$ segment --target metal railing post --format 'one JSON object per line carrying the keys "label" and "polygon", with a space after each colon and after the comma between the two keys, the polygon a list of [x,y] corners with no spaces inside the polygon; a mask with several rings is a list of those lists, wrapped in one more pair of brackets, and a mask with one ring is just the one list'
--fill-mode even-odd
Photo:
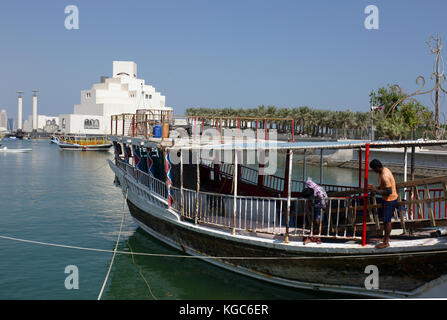
{"label": "metal railing post", "polygon": [[291,130],[292,134],[292,142],[295,142],[295,132],[294,121],[292,118],[291,122],[291,126],[292,126]]}
{"label": "metal railing post", "polygon": [[[286,222],[286,228],[285,243],[289,243],[289,223],[290,217],[291,197],[291,183],[292,177],[293,157],[293,150],[288,150],[289,155],[288,172],[288,186],[287,201]],[[282,214],[282,212],[279,213]]]}
{"label": "metal railing post", "polygon": [[238,153],[236,149],[234,151],[234,169],[233,182],[234,186],[233,205],[233,225],[232,234],[235,235],[236,222],[237,206],[237,186],[238,178],[237,180],[238,174]]}
{"label": "metal railing post", "polygon": [[123,113],[123,120],[122,133],[123,137],[125,134],[125,116]]}
{"label": "metal railing post", "polygon": [[200,158],[199,151],[197,151],[197,155],[196,157],[197,161],[196,168],[197,181],[196,186],[196,199],[195,214],[195,218],[194,220],[196,225],[198,223],[199,205],[199,201],[200,183]]}
{"label": "metal railing post", "polygon": [[358,151],[359,152],[358,156],[359,166],[359,188],[363,187],[362,186],[362,159],[363,161],[362,156],[362,150],[360,147]]}
{"label": "metal railing post", "polygon": [[180,152],[180,208],[181,216],[184,216],[184,202],[183,185],[183,181],[184,183],[183,176],[183,149],[181,149]]}
{"label": "metal railing post", "polygon": [[368,196],[368,182],[369,164],[369,160],[370,144],[366,144],[365,149],[365,164],[364,185],[364,193],[363,214],[363,220],[362,241],[362,246],[366,246],[366,221],[368,201],[367,202]]}

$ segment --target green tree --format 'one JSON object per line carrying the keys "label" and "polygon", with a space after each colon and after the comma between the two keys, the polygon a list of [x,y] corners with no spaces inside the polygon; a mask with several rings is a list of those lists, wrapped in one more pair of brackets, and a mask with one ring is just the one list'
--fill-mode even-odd
{"label": "green tree", "polygon": [[373,90],[370,95],[370,103],[374,106],[383,106],[382,111],[378,111],[374,113],[374,117],[379,135],[391,140],[399,140],[403,138],[416,138],[416,132],[419,137],[421,134],[421,129],[428,130],[427,123],[432,123],[433,114],[416,99],[406,99],[406,95],[401,93],[397,86],[389,86],[377,89],[377,93]]}

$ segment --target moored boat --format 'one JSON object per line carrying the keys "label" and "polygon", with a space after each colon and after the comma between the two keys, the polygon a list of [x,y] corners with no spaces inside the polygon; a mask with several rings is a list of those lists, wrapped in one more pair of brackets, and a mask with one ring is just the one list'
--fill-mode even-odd
{"label": "moored boat", "polygon": [[83,151],[108,151],[112,147],[112,143],[106,140],[105,136],[97,137],[89,137],[65,136],[61,136],[60,138],[54,139],[53,143],[57,144],[62,150]]}
{"label": "moored boat", "polygon": [[[237,130],[230,141],[220,134],[216,140],[199,140],[196,126],[193,136],[180,139],[161,139],[139,135],[137,131],[133,136],[113,136],[115,159],[109,163],[126,197],[130,212],[141,228],[156,238],[177,249],[229,270],[269,282],[292,287],[378,297],[414,297],[429,296],[433,290],[446,285],[447,271],[447,239],[443,236],[447,222],[446,210],[447,176],[401,182],[397,185],[400,195],[399,210],[395,212],[393,227],[400,234],[393,236],[390,248],[376,249],[374,245],[381,232],[377,211],[380,206],[365,192],[368,181],[368,157],[370,148],[413,147],[447,144],[447,141],[353,142],[296,142],[267,140],[267,136],[241,140]],[[316,230],[312,224],[315,219],[307,219],[314,213],[307,200],[300,195],[305,181],[292,180],[293,156],[304,151],[303,178],[306,170],[305,150],[342,150],[359,149],[359,168],[364,168],[364,183],[357,186],[325,185],[320,170],[320,183],[328,192],[329,197],[325,212],[326,218]],[[258,161],[258,170],[241,162],[240,158],[253,150],[266,157],[281,151],[286,159],[283,177],[265,174],[264,161]],[[378,273],[377,286],[368,286],[369,271],[376,268]],[[303,239],[310,236],[322,239],[322,244],[313,243],[304,244]],[[195,158],[196,162],[191,164],[185,160]]]}
{"label": "moored boat", "polygon": [[23,153],[32,151],[32,149],[30,148],[20,148],[22,149],[16,148],[10,149],[5,146],[1,148],[0,149],[0,153]]}

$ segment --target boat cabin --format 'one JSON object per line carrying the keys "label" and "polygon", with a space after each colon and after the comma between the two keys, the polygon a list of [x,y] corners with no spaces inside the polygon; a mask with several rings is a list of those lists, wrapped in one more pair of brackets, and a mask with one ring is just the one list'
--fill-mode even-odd
{"label": "boat cabin", "polygon": [[[155,137],[152,130],[154,125],[162,125],[165,120],[161,118],[153,119],[117,115],[112,118],[111,135],[115,148],[115,164],[136,179],[141,185],[150,190],[154,201],[162,201],[183,220],[234,233],[277,239],[286,242],[299,240],[309,236],[337,242],[357,241],[363,245],[382,234],[382,224],[379,216],[381,205],[376,198],[368,193],[370,151],[376,149],[403,148],[402,164],[405,178],[396,185],[399,196],[398,205],[392,224],[400,239],[429,237],[447,234],[446,198],[447,192],[447,176],[415,179],[415,151],[417,147],[445,145],[447,141],[400,141],[396,142],[372,141],[295,141],[295,125],[292,119],[277,119],[190,117],[185,119],[191,130],[176,130],[173,119],[169,117],[170,137]],[[355,150],[358,158],[358,184],[348,182],[342,185],[326,184],[323,174],[324,161],[329,151]],[[316,210],[315,199],[303,197],[302,191],[306,186],[310,161],[319,167],[319,175],[312,177],[313,181],[325,189],[327,195],[324,206]]]}

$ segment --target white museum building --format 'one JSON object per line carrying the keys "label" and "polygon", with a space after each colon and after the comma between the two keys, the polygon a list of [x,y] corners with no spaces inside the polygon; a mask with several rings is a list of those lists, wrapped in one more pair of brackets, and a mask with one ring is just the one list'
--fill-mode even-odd
{"label": "white museum building", "polygon": [[135,62],[131,61],[113,61],[113,77],[109,78],[105,77],[101,77],[101,83],[94,84],[90,90],[81,90],[81,103],[74,105],[74,114],[63,114],[59,115],[59,128],[62,133],[69,134],[86,134],[103,135],[110,134],[111,116],[114,115],[128,113],[135,114],[137,110],[161,110],[172,111],[172,108],[165,106],[165,97],[155,90],[153,86],[145,84],[145,80],[137,78],[137,66]]}

